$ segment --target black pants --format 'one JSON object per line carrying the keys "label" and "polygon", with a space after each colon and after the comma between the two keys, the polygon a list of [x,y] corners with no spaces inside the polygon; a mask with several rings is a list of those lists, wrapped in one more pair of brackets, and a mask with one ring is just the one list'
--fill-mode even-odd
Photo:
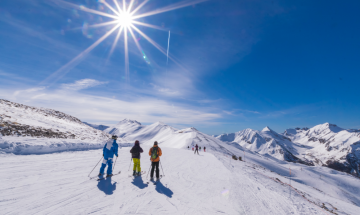
{"label": "black pants", "polygon": [[196,151],[199,155],[198,149],[195,149],[194,155],[195,153],[196,155]]}
{"label": "black pants", "polygon": [[159,178],[159,162],[152,162],[152,166],[151,170],[150,177],[153,178],[155,168],[156,166],[156,178]]}

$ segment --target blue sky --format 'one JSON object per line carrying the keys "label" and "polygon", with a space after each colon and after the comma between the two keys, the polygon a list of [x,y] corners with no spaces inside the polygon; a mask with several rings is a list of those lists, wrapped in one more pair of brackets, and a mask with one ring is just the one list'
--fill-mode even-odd
{"label": "blue sky", "polygon": [[[86,26],[108,22],[111,18],[85,12],[79,8],[56,0],[15,0],[17,1],[0,1],[0,97],[24,104],[60,110],[91,123],[113,124],[124,118],[131,118],[146,124],[161,121],[179,128],[192,126],[208,134],[218,134],[226,132],[235,132],[246,128],[261,129],[266,125],[281,133],[285,128],[308,127],[327,122],[346,128],[360,128],[360,63],[360,40],[359,15],[360,2],[354,0],[343,3],[339,1],[239,0],[212,0],[191,4],[197,1],[185,1],[190,6],[138,19],[142,22],[160,26],[163,30],[136,25],[140,30],[167,51],[168,30],[171,36],[169,49],[171,58],[167,65],[167,57],[138,33],[134,34],[141,47],[141,54],[129,33],[129,76],[125,73],[124,34],[121,35],[113,53],[109,55],[117,30],[90,52],[79,57],[77,61],[69,63],[111,29],[113,25],[93,29]],[[135,14],[140,14],[173,5],[182,5],[184,1],[166,0],[151,0]],[[104,4],[98,1],[67,0],[75,5],[113,14]],[[135,0],[134,9],[143,2]],[[106,0],[109,5],[115,7],[113,0]]]}

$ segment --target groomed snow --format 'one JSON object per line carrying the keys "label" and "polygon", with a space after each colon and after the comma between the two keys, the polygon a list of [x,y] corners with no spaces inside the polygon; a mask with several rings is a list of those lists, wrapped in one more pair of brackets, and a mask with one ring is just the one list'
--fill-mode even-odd
{"label": "groomed snow", "polygon": [[[276,177],[282,181],[287,181],[285,177],[261,168],[253,163],[255,156],[258,162],[270,163],[273,168],[282,168],[265,158],[249,154],[249,163],[232,160],[221,153],[213,152],[216,154],[200,152],[200,155],[194,155],[191,150],[177,149],[162,147],[163,153],[161,160],[165,175],[157,185],[147,184],[146,174],[135,179],[128,177],[128,170],[130,162],[130,147],[120,149],[115,171],[123,171],[120,175],[102,181],[90,180],[87,176],[102,154],[101,150],[69,152],[41,155],[1,155],[0,172],[0,207],[3,214],[171,214],[330,214],[319,207],[309,202],[300,195],[294,192],[290,194],[289,187],[267,177]],[[305,196],[318,204],[324,202],[326,207],[332,204],[338,214],[355,214],[359,211],[359,207],[345,200],[328,195],[306,185],[293,181],[292,185],[301,191],[306,192]],[[141,159],[142,170],[147,172],[150,164],[147,146],[141,146],[145,149]],[[99,169],[99,165],[92,174],[96,175]]]}

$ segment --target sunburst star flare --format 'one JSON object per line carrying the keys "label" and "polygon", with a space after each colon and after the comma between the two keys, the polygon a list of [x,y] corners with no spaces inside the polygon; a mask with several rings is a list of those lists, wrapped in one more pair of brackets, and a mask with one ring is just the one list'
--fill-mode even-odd
{"label": "sunburst star flare", "polygon": [[[64,6],[74,8],[86,12],[110,18],[114,19],[114,20],[102,23],[92,25],[88,26],[92,28],[97,28],[110,25],[114,25],[114,27],[103,36],[82,52],[68,63],[63,66],[52,74],[42,82],[39,84],[53,83],[70,71],[69,69],[77,65],[81,60],[84,57],[98,45],[117,30],[117,34],[110,51],[107,62],[114,50],[123,31],[124,33],[125,71],[126,80],[129,81],[129,66],[128,43],[128,32],[130,33],[141,55],[143,55],[143,52],[132,30],[137,32],[149,42],[153,45],[162,53],[166,55],[165,49],[156,43],[142,31],[134,26],[139,25],[160,30],[168,31],[168,29],[138,21],[135,20],[141,18],[158,14],[185,7],[206,1],[208,0],[188,0],[180,2],[152,11],[141,14],[136,13],[150,0],[145,0],[136,7],[134,9],[134,0],[131,0],[129,4],[124,0],[120,2],[113,0],[115,8],[110,5],[106,0],[99,0],[99,2],[111,10],[114,14],[107,13],[88,8],[82,5],[78,5],[65,1],[59,0],[55,2]],[[184,67],[172,57],[168,57],[179,66],[184,69]]]}

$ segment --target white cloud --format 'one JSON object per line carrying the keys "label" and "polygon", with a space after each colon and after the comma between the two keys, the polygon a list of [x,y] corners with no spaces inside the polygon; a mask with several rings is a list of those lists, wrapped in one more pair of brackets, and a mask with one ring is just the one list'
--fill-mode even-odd
{"label": "white cloud", "polygon": [[107,82],[102,82],[92,79],[81,79],[83,80],[79,80],[74,83],[68,84],[63,84],[61,87],[62,89],[69,90],[77,91],[80,90],[92,87],[99,85],[109,83]]}
{"label": "white cloud", "polygon": [[18,90],[13,93],[14,96],[16,96],[22,93],[31,93],[41,91],[47,88],[45,87],[34,87],[36,88],[32,88],[24,90]]}
{"label": "white cloud", "polygon": [[[84,121],[101,121],[110,123],[114,123],[124,118],[131,118],[146,123],[152,123],[158,121],[162,121],[169,124],[195,125],[212,123],[223,116],[206,107],[201,108],[194,106],[178,103],[170,102],[157,98],[136,96],[129,99],[114,98],[110,97],[89,95],[78,91],[63,91],[64,84],[60,90],[53,90],[45,89],[40,93],[34,88],[23,91],[15,96],[14,93],[8,93],[9,89],[0,90],[0,97],[4,98],[8,100],[32,106],[49,108],[61,111],[79,118]],[[72,84],[65,85],[66,88],[74,89],[78,90],[97,85],[102,82],[94,81],[79,81]]]}
{"label": "white cloud", "polygon": [[158,91],[158,92],[167,96],[179,96],[180,94],[180,92],[178,91],[173,90],[168,88],[162,87],[159,86],[151,83],[150,85],[152,85],[154,89]]}

